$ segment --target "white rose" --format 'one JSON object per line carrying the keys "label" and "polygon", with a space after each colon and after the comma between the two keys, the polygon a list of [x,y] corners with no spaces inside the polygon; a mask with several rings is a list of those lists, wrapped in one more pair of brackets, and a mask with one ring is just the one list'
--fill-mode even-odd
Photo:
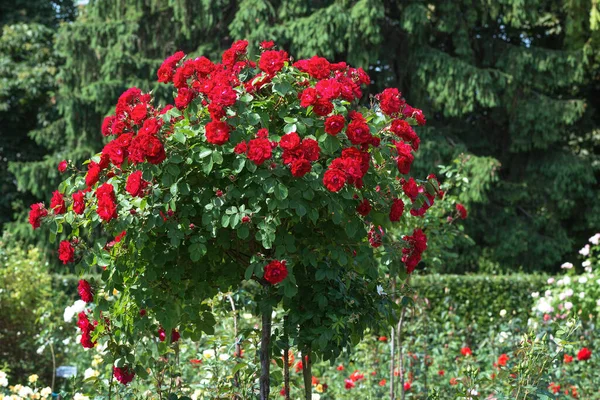
{"label": "white rose", "polygon": [[579,283],[582,284],[586,283],[588,280],[588,278],[584,276],[581,276],[578,280]]}
{"label": "white rose", "polygon": [[223,353],[219,355],[219,359],[222,361],[226,361],[230,358],[229,354],[225,353]]}
{"label": "white rose", "polygon": [[600,242],[600,233],[598,233],[593,236],[589,238],[589,242],[595,245],[598,245]]}
{"label": "white rose", "polygon": [[532,294],[531,292],[531,297],[534,298],[538,298],[539,296],[539,292],[533,292]]}
{"label": "white rose", "polygon": [[565,293],[567,297],[569,297],[573,296],[574,292],[571,288],[568,288]]}
{"label": "white rose", "polygon": [[570,302],[565,302],[564,307],[567,310],[571,310],[573,308],[573,304]]}
{"label": "white rose", "polygon": [[573,268],[573,264],[569,262],[566,262],[561,265],[562,270],[563,269],[571,269]]}
{"label": "white rose", "polygon": [[579,255],[580,254],[585,257],[586,256],[588,256],[590,251],[590,247],[589,244],[587,244],[579,251]]}
{"label": "white rose", "polygon": [[563,280],[565,285],[567,285],[571,284],[571,278],[569,276],[565,276]]}
{"label": "white rose", "polygon": [[580,292],[578,296],[580,297],[578,298],[584,299],[585,297],[585,292]]}
{"label": "white rose", "polygon": [[544,294],[546,298],[547,297],[551,297],[552,293],[551,290],[546,290]]}
{"label": "white rose", "polygon": [[45,397],[51,396],[52,392],[52,389],[49,387],[44,387],[40,392],[40,396],[41,394],[42,398],[47,398]]}
{"label": "white rose", "polygon": [[8,382],[7,375],[5,372],[0,370],[0,387],[4,387],[8,386]]}
{"label": "white rose", "polygon": [[97,377],[101,374],[100,373],[99,371],[92,368],[87,368],[84,372],[84,379],[88,379],[93,377]]}
{"label": "white rose", "polygon": [[215,351],[212,349],[206,349],[208,350],[204,350],[203,353],[202,352],[204,358],[214,358],[215,356]]}
{"label": "white rose", "polygon": [[550,284],[554,283],[555,279],[551,277],[551,279],[550,277],[547,281],[548,284]]}
{"label": "white rose", "polygon": [[502,309],[499,314],[500,314],[501,318],[502,317],[506,316],[507,313],[505,309]]}
{"label": "white rose", "polygon": [[73,397],[73,400],[90,400],[89,397],[84,395],[80,393],[76,393]]}

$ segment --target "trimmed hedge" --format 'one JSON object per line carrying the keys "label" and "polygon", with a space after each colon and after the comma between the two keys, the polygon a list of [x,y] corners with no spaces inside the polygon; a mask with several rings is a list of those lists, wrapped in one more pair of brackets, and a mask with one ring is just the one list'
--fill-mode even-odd
{"label": "trimmed hedge", "polygon": [[[418,295],[420,300],[427,299],[428,304],[426,314],[420,318],[427,318],[429,322],[437,325],[442,324],[448,330],[448,323],[466,332],[474,339],[486,336],[491,329],[502,321],[512,320],[514,326],[525,327],[530,316],[533,303],[531,293],[543,291],[547,283],[547,276],[541,275],[514,274],[510,275],[434,275],[414,276],[411,280],[411,287]],[[506,311],[505,318],[500,315],[502,310]],[[441,330],[441,326],[431,327],[435,330]]]}

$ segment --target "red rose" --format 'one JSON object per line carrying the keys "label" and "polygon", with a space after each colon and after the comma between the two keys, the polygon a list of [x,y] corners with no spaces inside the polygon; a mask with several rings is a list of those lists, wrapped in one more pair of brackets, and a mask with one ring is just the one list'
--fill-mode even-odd
{"label": "red rose", "polygon": [[317,91],[313,88],[306,88],[305,90],[301,92],[300,97],[300,105],[305,108],[310,107],[308,106],[313,105],[316,103],[318,96]]}
{"label": "red rose", "polygon": [[319,98],[314,104],[313,110],[317,115],[322,116],[326,116],[330,114],[333,110],[334,108],[333,103],[332,103],[328,100],[321,98]]}
{"label": "red rose", "polygon": [[96,196],[98,200],[97,213],[103,221],[108,222],[114,218],[117,218],[117,211],[116,198],[113,187],[110,183],[105,183],[99,187],[96,191]]}
{"label": "red rose", "polygon": [[163,327],[159,327],[158,332],[158,336],[160,341],[163,342],[166,340],[166,333]]}
{"label": "red rose", "polygon": [[78,287],[78,292],[80,296],[81,300],[82,300],[87,303],[89,303],[93,301],[93,293],[90,285],[88,281],[81,279],[83,280],[79,280]]}
{"label": "red rose", "polygon": [[172,328],[171,337],[171,342],[174,343],[180,340],[180,334],[177,330],[173,329]]}
{"label": "red rose", "polygon": [[313,162],[318,160],[320,155],[320,148],[316,140],[308,138],[302,140],[301,146],[303,153],[304,157],[309,161],[313,161]]}
{"label": "red rose", "polygon": [[590,360],[592,353],[590,349],[583,347],[577,354],[577,359],[580,361]]}
{"label": "red rose", "polygon": [[64,240],[60,242],[58,251],[59,255],[59,260],[61,260],[65,265],[71,262],[73,262],[74,258],[74,252],[75,254],[74,248],[71,242],[66,240]]}
{"label": "red rose", "polygon": [[[405,265],[409,274],[413,272],[415,268],[421,260],[422,253],[427,249],[427,238],[420,228],[413,231],[413,235],[409,236],[408,235],[403,237],[403,240],[407,242],[409,248],[403,248],[402,251],[403,254],[402,261]],[[466,348],[469,351],[470,353],[470,349]]]}
{"label": "red rose", "polygon": [[58,165],[57,170],[62,173],[65,172],[68,166],[68,162],[66,160],[62,160]]}
{"label": "red rose", "polygon": [[294,149],[300,145],[300,139],[299,135],[295,132],[290,132],[290,133],[283,135],[280,140],[279,145],[282,149],[286,150],[290,150]]}
{"label": "red rose", "polygon": [[264,271],[264,277],[266,281],[273,285],[281,282],[287,277],[288,273],[286,265],[286,261],[280,261],[274,260],[265,266]]}
{"label": "red rose", "polygon": [[108,136],[112,134],[113,134],[113,126],[117,120],[117,117],[113,115],[104,118],[101,129],[101,132],[103,136]]}
{"label": "red rose", "polygon": [[143,103],[140,103],[135,106],[132,110],[130,116],[136,125],[139,125],[146,119],[147,115],[147,105]]}
{"label": "red rose", "polygon": [[370,203],[367,199],[363,199],[357,207],[356,210],[359,214],[363,216],[367,216],[370,212],[372,208],[371,204]]}
{"label": "red rose", "polygon": [[249,223],[251,222],[251,218],[248,216],[243,216],[241,220],[242,223]]}
{"label": "red rose", "polygon": [[162,124],[162,120],[158,120],[155,118],[150,118],[146,120],[145,120],[143,124],[138,133],[138,134],[145,135],[154,135],[158,133]]}
{"label": "red rose", "polygon": [[247,143],[245,142],[240,142],[235,146],[234,151],[237,154],[242,154],[246,153],[247,149]]}
{"label": "red rose", "polygon": [[311,171],[312,167],[309,161],[305,159],[302,158],[294,160],[291,164],[290,167],[291,172],[294,177],[302,177]]}
{"label": "red rose", "polygon": [[472,352],[470,348],[468,347],[464,347],[460,349],[461,354],[465,357],[473,355],[472,354]]}
{"label": "red rose", "polygon": [[381,93],[377,96],[380,102],[380,107],[383,113],[389,116],[392,116],[398,114],[402,105],[404,104],[404,101],[400,98],[401,94],[396,88],[387,88]]}
{"label": "red rose", "polygon": [[180,110],[185,108],[190,104],[194,97],[194,91],[186,87],[182,87],[178,89],[178,93],[175,99],[175,106]]}
{"label": "red rose", "polygon": [[395,142],[396,149],[398,153],[398,155],[396,159],[399,172],[402,174],[409,174],[412,163],[414,160],[414,156],[412,153],[412,147],[402,142]]}
{"label": "red rose", "polygon": [[507,354],[501,354],[498,359],[497,361],[497,365],[502,366],[506,366],[507,362],[508,362],[509,358]]}
{"label": "red rose", "polygon": [[347,390],[351,389],[355,387],[355,383],[351,379],[347,379],[343,382],[345,382],[345,389]]}
{"label": "red rose", "polygon": [[266,160],[270,159],[272,155],[272,151],[271,142],[267,139],[262,139],[253,139],[248,142],[248,149],[247,154],[248,158],[252,161],[257,165],[262,165]]}
{"label": "red rose", "polygon": [[385,336],[382,336],[377,339],[381,342],[387,342],[388,340],[389,339]]}
{"label": "red rose", "polygon": [[144,191],[149,184],[149,182],[145,181],[142,177],[142,171],[139,170],[132,173],[128,176],[126,186],[126,190],[131,196],[136,197],[143,197]]}
{"label": "red rose", "polygon": [[85,193],[81,190],[72,194],[73,204],[73,210],[76,214],[81,215],[85,210]]}
{"label": "red rose", "polygon": [[567,364],[572,362],[573,360],[573,356],[566,354],[564,354],[564,358],[563,359],[564,363],[568,363]]}
{"label": "red rose", "polygon": [[332,100],[338,98],[341,94],[342,89],[340,83],[335,79],[327,79],[319,81],[316,85],[315,89],[321,98],[328,100]]}
{"label": "red rose", "polygon": [[44,207],[44,203],[35,203],[30,206],[29,222],[34,230],[40,227],[42,218],[48,215],[48,211]]}
{"label": "red rose", "polygon": [[63,194],[58,191],[54,191],[53,194],[50,205],[50,209],[52,209],[55,215],[56,214],[64,214],[66,211],[66,206]]}
{"label": "red rose", "polygon": [[99,180],[99,176],[101,171],[99,164],[92,161],[88,165],[88,171],[86,175],[85,180],[87,186],[90,187],[94,186]]}
{"label": "red rose", "polygon": [[212,121],[206,125],[206,131],[205,135],[208,143],[218,145],[222,145],[229,140],[229,135],[230,129],[229,125],[225,122],[221,121]]}
{"label": "red rose", "polygon": [[390,220],[390,221],[395,222],[399,221],[402,216],[404,209],[404,204],[402,200],[400,199],[394,199],[391,208],[389,216]]}
{"label": "red rose", "polygon": [[275,45],[276,44],[272,41],[262,41],[260,45],[261,49],[266,50],[268,50],[274,47]]}
{"label": "red rose", "polygon": [[117,367],[113,367],[113,375],[117,381],[119,381],[121,384],[126,385],[130,383],[133,379],[136,373],[127,366],[125,366],[121,368]]}
{"label": "red rose", "polygon": [[331,66],[328,60],[324,58],[316,56],[314,56],[308,60],[307,71],[311,76],[317,79],[323,79],[329,77],[331,70]]}
{"label": "red rose", "polygon": [[234,105],[237,99],[237,93],[232,87],[227,84],[216,84],[210,92],[209,97],[213,106],[219,106],[212,111],[221,117],[224,115],[224,111],[220,108]]}
{"label": "red rose", "polygon": [[346,174],[342,171],[338,169],[328,169],[325,173],[323,179],[323,183],[326,188],[332,192],[339,192],[344,186],[346,182]]}
{"label": "red rose", "polygon": [[263,52],[260,58],[258,65],[261,70],[270,75],[273,75],[278,72],[284,67],[284,63],[288,60],[288,54],[284,51],[277,51],[271,50]]}
{"label": "red rose", "polygon": [[404,192],[407,196],[413,202],[415,201],[419,193],[418,187],[416,182],[412,177],[407,181],[405,181],[402,185],[403,190]]}
{"label": "red rose", "polygon": [[331,135],[336,135],[343,130],[345,124],[345,120],[344,116],[340,115],[332,115],[326,119],[325,124],[325,132]]}
{"label": "red rose", "polygon": [[346,131],[348,138],[352,144],[358,145],[362,144],[366,144],[370,142],[372,138],[369,127],[367,123],[358,119],[353,119],[348,125]]}
{"label": "red rose", "polygon": [[467,211],[465,207],[461,203],[457,203],[456,205],[456,209],[458,212],[461,219],[466,219],[467,217]]}

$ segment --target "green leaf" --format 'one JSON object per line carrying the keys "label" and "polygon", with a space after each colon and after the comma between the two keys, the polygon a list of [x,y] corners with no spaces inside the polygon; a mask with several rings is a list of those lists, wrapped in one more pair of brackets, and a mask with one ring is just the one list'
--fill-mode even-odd
{"label": "green leaf", "polygon": [[237,236],[241,239],[247,239],[249,236],[249,229],[247,225],[246,224],[242,224],[237,230]]}
{"label": "green leaf", "polygon": [[278,82],[273,85],[273,92],[274,92],[282,96],[284,96],[292,89],[291,85],[287,82]]}
{"label": "green leaf", "polygon": [[208,148],[202,147],[200,150],[199,154],[199,158],[202,158],[200,159],[207,157],[212,154],[213,150]]}
{"label": "green leaf", "polygon": [[245,280],[250,280],[252,276],[254,271],[254,266],[252,265],[250,265],[246,268],[244,278],[245,276]]}
{"label": "green leaf", "polygon": [[218,164],[222,164],[223,160],[223,157],[220,151],[214,151],[212,154],[212,158],[214,163]]}
{"label": "green leaf", "polygon": [[174,133],[172,136],[174,140],[182,144],[184,144],[186,141],[186,137],[181,131]]}
{"label": "green leaf", "polygon": [[204,173],[208,175],[212,171],[213,165],[213,159],[211,156],[203,165],[203,169]]}
{"label": "green leaf", "polygon": [[288,194],[288,190],[286,186],[280,183],[275,186],[275,190],[274,193],[277,200],[283,200],[287,198]]}
{"label": "green leaf", "polygon": [[284,133],[288,134],[286,133],[296,132],[297,128],[296,129],[296,124],[286,124],[283,129]]}

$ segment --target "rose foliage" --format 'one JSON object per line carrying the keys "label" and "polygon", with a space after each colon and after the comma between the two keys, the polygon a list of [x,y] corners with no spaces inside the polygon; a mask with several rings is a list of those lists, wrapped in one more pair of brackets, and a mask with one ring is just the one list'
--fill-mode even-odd
{"label": "rose foliage", "polygon": [[80,283],[88,306],[78,318],[84,347],[92,347],[104,341],[114,358],[115,378],[126,385],[135,374],[147,376],[146,367],[160,355],[131,351],[141,337],[154,337],[162,353],[181,336],[197,340],[204,333],[212,333],[215,318],[204,301],[249,281],[257,282],[260,310],[266,314],[278,303],[287,313],[285,328],[274,332],[302,349],[307,348],[326,359],[334,357],[346,346],[359,340],[366,329],[386,320],[395,320],[393,301],[377,294],[377,286],[385,277],[380,271],[382,256],[401,278],[414,269],[427,247],[427,230],[405,228],[417,225],[436,198],[443,196],[435,175],[419,181],[408,176],[420,140],[413,127],[426,124],[422,111],[407,104],[397,89],[388,89],[370,99],[370,107],[359,106],[363,88],[371,82],[364,70],[316,57],[294,62],[284,50],[263,49],[256,63],[246,55],[247,41],[235,42],[219,63],[203,57],[192,59],[179,52],[167,58],[158,71],[158,81],[174,86],[174,106],[158,107],[150,94],[133,87],[120,96],[114,113],[103,121],[101,132],[111,141],[80,170],[69,164],[65,173],[72,172],[53,195],[51,205],[33,204],[29,221],[35,229],[42,223],[51,225],[51,240],[60,239],[59,258],[64,264],[76,263],[80,272],[102,270],[102,282]]}

